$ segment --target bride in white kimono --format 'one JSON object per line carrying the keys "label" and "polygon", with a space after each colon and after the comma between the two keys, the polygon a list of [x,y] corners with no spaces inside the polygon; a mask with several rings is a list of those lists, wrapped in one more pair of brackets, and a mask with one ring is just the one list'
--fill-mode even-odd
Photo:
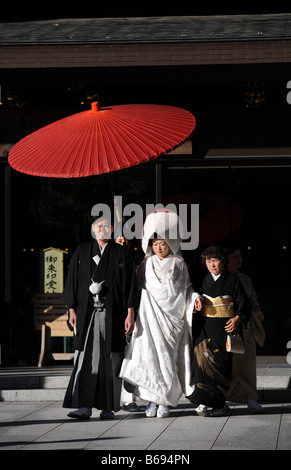
{"label": "bride in white kimono", "polygon": [[182,394],[190,395],[193,391],[191,368],[191,334],[193,309],[200,310],[202,306],[199,295],[194,291],[190,282],[187,267],[179,250],[181,242],[180,237],[172,238],[173,226],[179,222],[177,214],[164,210],[158,210],[148,216],[145,223],[142,247],[146,255],[139,268],[138,279],[141,290],[141,301],[131,341],[121,368],[120,377],[124,378],[124,386],[127,391],[149,402],[146,408],[146,417],[167,417],[169,413],[169,405],[175,407]]}

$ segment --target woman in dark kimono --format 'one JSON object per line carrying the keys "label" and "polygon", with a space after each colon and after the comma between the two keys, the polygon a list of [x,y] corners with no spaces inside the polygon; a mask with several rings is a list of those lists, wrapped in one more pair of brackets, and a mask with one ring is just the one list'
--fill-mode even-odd
{"label": "woman in dark kimono", "polygon": [[250,315],[250,308],[248,300],[240,281],[225,268],[226,262],[223,251],[220,247],[211,246],[202,253],[201,257],[207,268],[208,272],[202,281],[201,292],[203,296],[203,309],[194,315],[193,324],[193,336],[194,348],[193,371],[195,382],[195,391],[187,397],[190,401],[200,405],[196,409],[197,414],[204,416],[209,415],[207,407],[213,408],[211,415],[216,416],[223,414],[226,408],[225,402],[227,391],[230,385],[232,370],[232,353],[226,352],[226,338],[228,333],[240,330],[240,321],[247,323]]}
{"label": "woman in dark kimono", "polygon": [[67,414],[70,417],[84,419],[91,417],[93,406],[101,411],[100,417],[104,419],[114,418],[114,412],[120,409],[121,380],[118,375],[124,355],[126,336],[132,332],[134,325],[134,307],[137,289],[135,267],[129,252],[127,248],[111,240],[112,228],[110,220],[99,218],[92,225],[92,230],[97,239],[78,246],[72,257],[64,290],[61,299],[69,310],[69,324],[75,329],[74,344],[76,350],[75,355],[74,367],[64,400],[63,406],[67,408],[79,408]]}

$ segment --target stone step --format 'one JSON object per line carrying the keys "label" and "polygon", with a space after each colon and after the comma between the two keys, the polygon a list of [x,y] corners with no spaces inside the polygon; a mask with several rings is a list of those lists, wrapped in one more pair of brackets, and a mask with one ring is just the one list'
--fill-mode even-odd
{"label": "stone step", "polygon": [[[0,391],[7,390],[25,390],[46,389],[44,390],[66,389],[69,381],[70,376],[46,376],[42,377],[36,376],[2,377],[0,373]],[[291,389],[291,385],[290,383],[291,379],[290,375],[284,374],[284,370],[280,376],[280,371],[277,371],[277,374],[271,375],[257,375],[257,389]]]}
{"label": "stone step", "polygon": [[[0,368],[0,401],[62,401],[71,375],[72,366],[60,367],[62,366],[53,366],[51,367],[24,367]],[[286,363],[286,359],[270,358],[262,358],[258,360],[257,369],[257,389],[261,401],[286,401],[291,402],[291,366]]]}
{"label": "stone step", "polygon": [[63,387],[58,389],[39,389],[7,390],[0,390],[0,401],[11,402],[35,402],[46,401],[50,402],[57,401],[63,401],[64,397],[65,390]]}
{"label": "stone step", "polygon": [[69,376],[45,376],[41,377],[37,376],[26,376],[12,377],[6,376],[2,378],[0,374],[0,390],[10,390],[45,389],[63,389],[67,387],[69,379]]}

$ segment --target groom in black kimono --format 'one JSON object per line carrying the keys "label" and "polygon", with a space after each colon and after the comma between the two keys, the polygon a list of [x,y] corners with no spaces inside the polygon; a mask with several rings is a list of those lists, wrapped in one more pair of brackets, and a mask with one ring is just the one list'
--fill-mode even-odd
{"label": "groom in black kimono", "polygon": [[88,419],[91,415],[93,407],[101,410],[100,419],[114,419],[114,412],[119,411],[120,407],[121,380],[118,375],[124,355],[126,336],[132,332],[134,325],[134,307],[137,296],[137,290],[135,268],[133,261],[127,248],[114,242],[111,238],[113,230],[111,219],[103,215],[96,217],[92,224],[92,234],[95,240],[79,245],[72,256],[65,286],[61,299],[69,310],[69,323],[75,332],[74,338],[75,356],[74,367],[64,400],[63,407],[78,409],[69,413],[69,417],[84,419]]}

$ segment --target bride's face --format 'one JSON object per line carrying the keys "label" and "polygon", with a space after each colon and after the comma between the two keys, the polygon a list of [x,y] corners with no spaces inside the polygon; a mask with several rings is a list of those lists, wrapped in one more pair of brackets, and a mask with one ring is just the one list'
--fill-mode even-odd
{"label": "bride's face", "polygon": [[152,245],[154,253],[158,256],[158,258],[162,260],[163,259],[167,257],[169,253],[169,247],[165,240],[161,239],[154,239]]}

